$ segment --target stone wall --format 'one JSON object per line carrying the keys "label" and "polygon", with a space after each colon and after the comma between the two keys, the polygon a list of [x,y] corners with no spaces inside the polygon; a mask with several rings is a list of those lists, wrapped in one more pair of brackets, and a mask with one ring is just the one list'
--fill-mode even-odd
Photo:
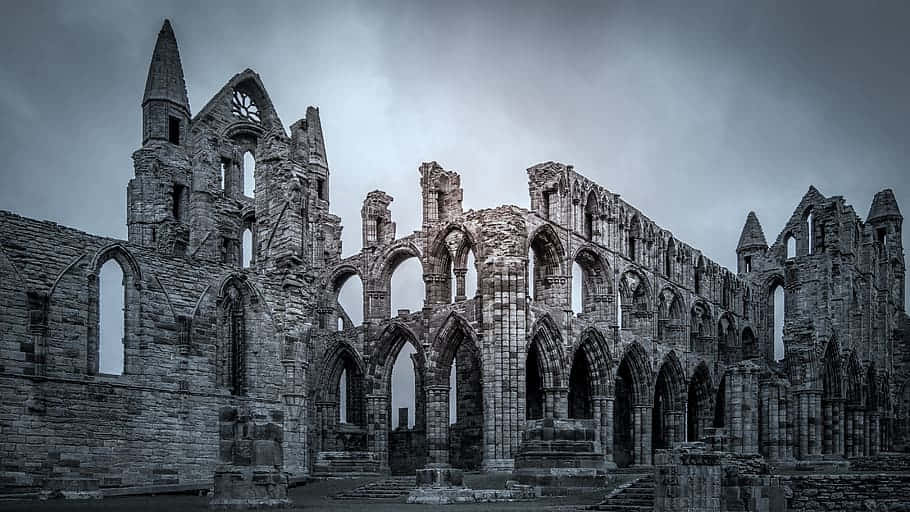
{"label": "stone wall", "polygon": [[[787,500],[787,510],[792,512],[837,510],[845,512],[903,510],[910,508],[910,473],[876,473],[872,474],[798,475],[783,475],[779,477],[781,484],[789,488],[792,495]],[[900,504],[905,508],[889,508]]]}
{"label": "stone wall", "polygon": [[[242,401],[271,409],[282,408],[284,347],[276,332],[270,301],[263,296],[274,293],[267,279],[229,267],[161,255],[121,241],[92,236],[69,229],[4,213],[0,217],[0,308],[4,313],[4,334],[0,350],[0,415],[3,419],[3,488],[41,487],[51,478],[80,477],[97,479],[102,486],[171,484],[210,480],[218,446],[218,427],[213,410]],[[124,272],[127,289],[123,375],[109,375],[98,372],[97,272],[107,259],[117,260]],[[247,354],[243,370],[246,390],[236,396],[218,379],[220,354],[226,350],[219,294],[229,282],[242,282],[245,291],[246,339],[257,341]],[[299,435],[302,425],[295,421],[289,441],[289,466],[306,468],[305,438]]]}

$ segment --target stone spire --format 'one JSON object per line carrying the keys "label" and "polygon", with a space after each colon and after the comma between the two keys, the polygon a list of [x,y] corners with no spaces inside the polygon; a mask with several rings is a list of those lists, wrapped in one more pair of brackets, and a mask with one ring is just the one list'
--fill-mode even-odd
{"label": "stone spire", "polygon": [[166,19],[159,33],[150,65],[142,103],[143,107],[151,101],[164,101],[169,102],[185,111],[185,115],[189,117],[190,111],[183,71],[176,39],[170,22]]}
{"label": "stone spire", "polygon": [[756,248],[767,249],[768,247],[766,239],[759,221],[754,211],[750,211],[748,215],[739,240],[737,248],[737,252],[744,250]]}
{"label": "stone spire", "polygon": [[875,194],[866,222],[869,222],[890,217],[902,218],[894,193],[891,189],[885,189]]}

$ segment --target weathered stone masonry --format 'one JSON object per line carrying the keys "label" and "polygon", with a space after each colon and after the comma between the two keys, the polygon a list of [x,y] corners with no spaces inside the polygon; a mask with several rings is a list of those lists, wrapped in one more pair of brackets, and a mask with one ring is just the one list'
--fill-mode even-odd
{"label": "weathered stone masonry", "polygon": [[[286,132],[258,75],[249,69],[235,76],[194,116],[189,106],[175,35],[166,21],[155,48],[143,99],[143,141],[133,155],[134,175],[127,189],[128,241],[101,238],[46,222],[0,212],[0,430],[0,478],[4,488],[44,487],[53,479],[95,479],[102,487],[210,481],[219,452],[218,410],[282,411],[284,468],[293,475],[404,471],[429,462],[468,469],[534,471],[549,463],[597,469],[652,464],[655,450],[722,432],[726,450],[784,463],[798,459],[859,457],[910,447],[910,322],[904,312],[904,266],[900,213],[890,189],[878,193],[864,222],[841,197],[826,197],[811,187],[780,236],[769,246],[756,216],[749,213],[738,247],[737,273],[717,265],[610,191],[563,164],[548,162],[527,169],[531,209],[509,206],[463,212],[460,175],[431,161],[420,166],[422,229],[400,238],[388,207],[393,199],[382,191],[368,193],[361,212],[362,250],[341,259],[341,223],[329,208],[330,173],[318,109],[312,108]],[[123,375],[99,374],[98,273],[111,258],[123,269],[126,307]],[[414,428],[395,433],[391,402],[391,366],[406,343],[414,348],[416,415]],[[389,283],[398,264],[416,257],[424,270],[425,306],[421,311],[391,312]],[[354,325],[338,302],[339,289],[355,274],[363,283],[363,325]],[[784,357],[775,354],[773,292],[785,288]],[[255,198],[244,195],[243,154],[254,156]],[[458,422],[449,423],[449,374],[456,363]],[[582,305],[571,305],[572,263],[582,267]],[[476,264],[477,293],[468,297],[465,282],[471,253]],[[240,261],[243,230],[252,233],[252,266]],[[346,423],[341,423],[341,374],[346,374]],[[559,448],[574,443],[585,448],[574,460]],[[390,457],[409,447],[414,457]]]}

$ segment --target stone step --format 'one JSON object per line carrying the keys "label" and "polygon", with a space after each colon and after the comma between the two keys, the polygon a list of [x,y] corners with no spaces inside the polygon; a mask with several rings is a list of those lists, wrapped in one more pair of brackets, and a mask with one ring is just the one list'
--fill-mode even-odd
{"label": "stone step", "polygon": [[616,491],[599,504],[591,508],[597,510],[611,512],[641,512],[653,510],[655,490],[655,484],[653,474],[644,475]]}
{"label": "stone step", "polygon": [[372,482],[357,488],[336,494],[333,498],[337,500],[382,500],[399,499],[408,495],[411,490],[416,486],[416,479],[411,477],[404,477]]}

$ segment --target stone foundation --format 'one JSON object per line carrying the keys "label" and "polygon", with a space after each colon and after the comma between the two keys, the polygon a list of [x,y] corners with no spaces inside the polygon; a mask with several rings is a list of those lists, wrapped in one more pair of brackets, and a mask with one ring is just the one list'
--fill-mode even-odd
{"label": "stone foundation", "polygon": [[590,488],[604,485],[606,473],[603,453],[595,450],[595,434],[593,420],[560,420],[549,418],[541,420],[530,420],[522,440],[512,477],[521,484],[537,487],[541,494],[567,494],[578,488]]}

